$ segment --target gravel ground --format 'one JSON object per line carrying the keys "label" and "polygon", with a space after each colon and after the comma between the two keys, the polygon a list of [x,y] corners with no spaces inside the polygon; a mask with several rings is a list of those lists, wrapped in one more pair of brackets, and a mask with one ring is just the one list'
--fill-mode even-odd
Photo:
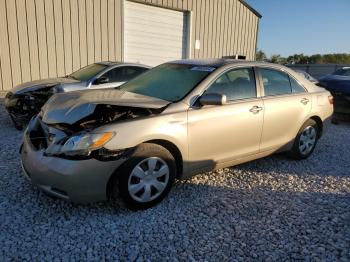
{"label": "gravel ground", "polygon": [[333,125],[325,134],[311,158],[305,161],[292,161],[281,154],[235,167],[199,175],[189,181],[177,183],[166,200],[156,207],[144,211],[134,212],[106,203],[86,205],[73,205],[60,200],[49,198],[28,183],[22,175],[18,155],[18,149],[21,142],[21,133],[13,128],[1,104],[0,107],[0,261],[15,260],[91,260],[152,261],[169,260],[173,261],[212,260],[301,260],[318,261],[350,260],[350,124]]}

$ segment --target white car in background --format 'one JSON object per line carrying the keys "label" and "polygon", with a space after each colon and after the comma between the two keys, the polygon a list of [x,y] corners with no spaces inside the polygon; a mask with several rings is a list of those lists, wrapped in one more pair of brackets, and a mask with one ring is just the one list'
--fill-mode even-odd
{"label": "white car in background", "polygon": [[8,92],[5,98],[5,106],[15,127],[20,130],[28,123],[31,117],[39,113],[40,109],[53,94],[81,90],[111,88],[115,88],[148,70],[150,67],[145,65],[129,63],[109,62],[100,62],[88,65],[69,75],[62,77],[34,81],[21,84],[15,87]]}

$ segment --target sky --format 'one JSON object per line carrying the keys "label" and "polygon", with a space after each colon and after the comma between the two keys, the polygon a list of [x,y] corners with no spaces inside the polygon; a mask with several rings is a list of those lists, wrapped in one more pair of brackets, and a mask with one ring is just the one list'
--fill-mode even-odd
{"label": "sky", "polygon": [[258,42],[258,48],[262,50],[269,56],[273,54],[279,54],[286,57],[298,53],[303,53],[307,55],[333,53],[350,53],[350,0],[245,0],[264,17],[260,20]]}

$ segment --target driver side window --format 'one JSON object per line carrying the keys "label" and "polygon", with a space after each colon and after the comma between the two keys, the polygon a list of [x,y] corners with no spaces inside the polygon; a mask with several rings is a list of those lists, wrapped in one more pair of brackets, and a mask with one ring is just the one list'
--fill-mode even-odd
{"label": "driver side window", "polygon": [[240,69],[235,69],[225,73],[218,78],[207,90],[206,93],[216,93],[226,95],[227,101],[231,101],[243,99],[256,98],[257,96],[255,80],[254,72],[252,68],[238,68]]}

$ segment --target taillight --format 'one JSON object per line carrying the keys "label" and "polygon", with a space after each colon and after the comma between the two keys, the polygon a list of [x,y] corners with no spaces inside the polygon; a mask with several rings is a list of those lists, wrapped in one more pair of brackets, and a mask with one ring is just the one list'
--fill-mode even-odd
{"label": "taillight", "polygon": [[331,105],[335,102],[334,101],[333,96],[328,96],[328,100]]}

